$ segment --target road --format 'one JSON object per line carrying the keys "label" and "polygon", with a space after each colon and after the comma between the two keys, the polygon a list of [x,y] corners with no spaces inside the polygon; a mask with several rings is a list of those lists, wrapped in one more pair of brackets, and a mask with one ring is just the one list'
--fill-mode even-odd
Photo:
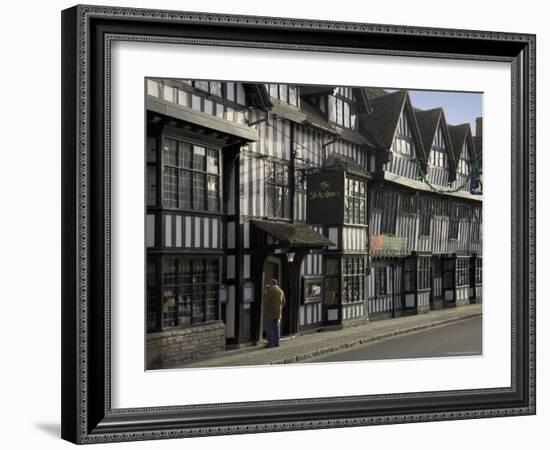
{"label": "road", "polygon": [[462,320],[443,326],[392,338],[347,350],[332,353],[308,360],[303,362],[335,362],[369,360],[439,357],[480,355],[482,350],[482,324],[481,317]]}

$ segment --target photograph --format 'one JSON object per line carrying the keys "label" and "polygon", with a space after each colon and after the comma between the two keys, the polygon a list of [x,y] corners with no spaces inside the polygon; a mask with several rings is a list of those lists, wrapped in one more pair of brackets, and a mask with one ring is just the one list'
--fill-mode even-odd
{"label": "photograph", "polygon": [[143,303],[145,310],[146,370],[244,366],[301,363],[321,363],[413,358],[474,357],[482,356],[483,237],[483,92],[430,90],[407,87],[346,86],[149,77],[144,80],[146,133],[144,149],[145,189],[143,200],[145,227],[146,288]]}

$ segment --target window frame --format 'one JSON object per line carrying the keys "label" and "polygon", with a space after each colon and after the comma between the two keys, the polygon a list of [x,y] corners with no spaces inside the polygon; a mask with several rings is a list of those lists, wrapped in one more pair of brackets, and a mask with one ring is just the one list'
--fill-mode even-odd
{"label": "window frame", "polygon": [[[222,214],[222,153],[220,149],[215,147],[198,143],[192,140],[169,134],[162,134],[161,139],[161,166],[162,186],[161,207],[165,209],[176,209],[180,211],[187,211],[199,213]],[[165,181],[167,174],[167,169],[177,172],[175,193],[176,197],[176,206],[172,206],[167,203]],[[166,160],[165,149],[167,140],[175,141],[177,143],[176,156],[176,164],[168,164]],[[208,182],[211,177],[216,177],[217,183],[216,209],[211,209],[210,204],[210,198],[208,188]],[[195,179],[201,176],[204,181],[204,196],[201,207],[196,207],[197,195]],[[182,194],[188,192],[181,187],[184,172],[190,175],[190,198],[188,206],[183,204],[184,200]],[[204,149],[204,164],[203,168],[196,168],[195,149],[200,148]],[[217,172],[209,171],[208,156],[210,152],[215,152],[217,156]],[[191,155],[188,166],[185,165],[183,157],[180,152],[185,144],[191,147]]]}
{"label": "window frame", "polygon": [[[221,283],[220,270],[222,262],[220,257],[214,256],[195,257],[190,255],[166,256],[160,259],[160,268],[161,286],[157,286],[157,299],[160,311],[160,321],[157,325],[156,331],[164,331],[172,329],[192,326],[209,323],[221,320],[219,304],[219,287]],[[184,316],[189,318],[189,323],[180,323],[180,317],[184,317],[180,312],[180,297],[186,290],[190,296],[190,313]],[[167,290],[173,290],[175,299],[172,319],[165,318],[165,299]],[[214,318],[209,319],[208,311],[209,305],[207,294],[212,286],[216,294],[213,302],[215,313]],[[174,282],[167,282],[166,278],[165,263],[175,263]],[[202,297],[203,310],[200,316],[196,314],[196,296],[200,289]],[[216,261],[215,280],[209,279],[208,265]],[[196,273],[195,264],[202,263],[202,279],[196,280]],[[189,271],[184,273],[181,269],[183,261],[189,264]],[[190,282],[182,282],[185,276],[190,277]],[[196,317],[203,317],[203,320],[196,320]],[[171,320],[172,324],[164,325]]]}

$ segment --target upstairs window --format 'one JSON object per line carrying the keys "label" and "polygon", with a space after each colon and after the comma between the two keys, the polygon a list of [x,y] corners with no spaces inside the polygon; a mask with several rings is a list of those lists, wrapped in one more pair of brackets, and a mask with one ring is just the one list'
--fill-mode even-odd
{"label": "upstairs window", "polygon": [[291,214],[290,209],[289,167],[288,164],[274,161],[266,161],[265,166],[266,185],[265,188],[265,199],[266,213],[268,217],[279,218],[290,218]]}
{"label": "upstairs window", "polygon": [[352,88],[336,88],[333,94],[328,96],[328,120],[346,128],[354,129],[356,125],[356,114],[354,113],[352,101],[353,101]]}
{"label": "upstairs window", "polygon": [[269,84],[265,86],[268,88],[270,96],[297,107],[299,107],[299,93],[297,85],[277,84]]}
{"label": "upstairs window", "polygon": [[465,142],[464,144],[457,167],[457,172],[466,177],[469,173],[469,165],[467,149],[467,145]]}
{"label": "upstairs window", "polygon": [[415,146],[414,144],[412,132],[405,114],[402,114],[399,120],[397,127],[396,133],[392,147],[392,152],[393,152],[401,156],[412,158],[416,157]]}
{"label": "upstairs window", "polygon": [[177,139],[163,137],[163,207],[190,210],[220,212],[220,154],[219,150],[196,145]]}
{"label": "upstairs window", "polygon": [[193,87],[209,94],[217,96],[222,97],[222,82],[218,81],[193,81]]}
{"label": "upstairs window", "polygon": [[365,181],[349,177],[346,177],[345,193],[346,191],[344,214],[344,222],[351,224],[366,224],[366,185]]}
{"label": "upstairs window", "polygon": [[448,168],[447,149],[443,137],[443,133],[441,127],[438,127],[437,133],[436,133],[430,154],[429,163],[430,165],[441,168]]}

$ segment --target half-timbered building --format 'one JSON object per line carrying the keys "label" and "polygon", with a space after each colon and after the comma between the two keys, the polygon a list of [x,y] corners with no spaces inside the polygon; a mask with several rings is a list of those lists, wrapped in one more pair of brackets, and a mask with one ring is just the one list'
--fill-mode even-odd
{"label": "half-timbered building", "polygon": [[[373,319],[386,318],[479,300],[481,277],[481,198],[463,190],[451,193],[437,191],[451,188],[456,176],[454,142],[442,110],[415,111],[406,90],[389,93],[380,89],[188,80],[147,79],[146,98],[147,120],[146,171],[147,320],[148,368],[177,366],[192,360],[206,358],[224,350],[260,342],[263,334],[262,309],[266,283],[276,278],[288,297],[281,324],[283,337],[323,328],[363,324]],[[465,164],[471,164],[475,150],[471,134],[464,132]],[[470,264],[464,281],[463,260]]]}

